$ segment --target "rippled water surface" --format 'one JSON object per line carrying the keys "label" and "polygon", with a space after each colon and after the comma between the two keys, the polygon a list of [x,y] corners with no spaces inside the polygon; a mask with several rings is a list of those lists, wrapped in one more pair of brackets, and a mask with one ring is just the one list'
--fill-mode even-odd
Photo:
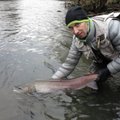
{"label": "rippled water surface", "polygon": [[[55,71],[60,65],[64,60],[68,50],[70,44],[71,36],[64,24],[64,18],[66,11],[64,7],[64,1],[58,0],[0,0],[0,120],[120,120],[120,91],[118,83],[119,83],[119,79],[116,79],[116,82],[108,83],[104,86],[103,90],[99,92],[96,92],[85,89],[86,90],[74,91],[60,92],[48,94],[29,95],[15,94],[12,90],[14,86],[26,83],[28,83],[37,79],[49,79]],[[81,63],[77,69],[73,74],[73,76],[82,75],[87,69],[88,62],[83,59],[79,62]]]}

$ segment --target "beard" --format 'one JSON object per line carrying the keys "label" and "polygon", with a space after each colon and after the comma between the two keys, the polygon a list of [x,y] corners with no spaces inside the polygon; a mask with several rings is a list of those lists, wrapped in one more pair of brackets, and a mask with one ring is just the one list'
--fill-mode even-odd
{"label": "beard", "polygon": [[78,35],[74,35],[79,39],[84,39],[88,36],[87,35],[82,37]]}

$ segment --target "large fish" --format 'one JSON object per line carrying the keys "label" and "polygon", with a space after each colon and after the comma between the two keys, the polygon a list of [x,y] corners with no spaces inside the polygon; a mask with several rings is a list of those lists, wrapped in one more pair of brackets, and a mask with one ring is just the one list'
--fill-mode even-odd
{"label": "large fish", "polygon": [[53,92],[59,90],[72,89],[74,90],[83,88],[87,86],[93,88],[93,89],[97,89],[96,83],[95,80],[97,79],[98,75],[96,74],[90,74],[88,75],[87,75],[80,77],[72,79],[64,80],[65,79],[61,80],[42,80],[36,81],[32,83],[22,86],[24,87],[20,86],[15,88],[14,91],[14,92],[21,93],[31,93],[35,92],[40,93],[46,93]]}

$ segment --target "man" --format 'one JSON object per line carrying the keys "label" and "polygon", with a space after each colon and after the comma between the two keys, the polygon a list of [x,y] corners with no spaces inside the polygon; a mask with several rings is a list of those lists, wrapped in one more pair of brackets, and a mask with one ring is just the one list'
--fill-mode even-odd
{"label": "man", "polygon": [[92,69],[93,68],[92,72],[95,72],[99,74],[97,81],[105,81],[110,75],[115,74],[120,71],[120,23],[120,14],[115,15],[117,14],[112,13],[108,15],[98,16],[91,18],[89,18],[84,10],[79,6],[75,6],[68,10],[67,15],[66,13],[65,21],[67,26],[71,31],[73,34],[73,39],[71,47],[68,55],[65,61],[62,65],[52,77],[53,79],[64,78],[68,76],[75,68],[79,60],[82,55],[85,55],[87,59],[92,59],[93,61]]}

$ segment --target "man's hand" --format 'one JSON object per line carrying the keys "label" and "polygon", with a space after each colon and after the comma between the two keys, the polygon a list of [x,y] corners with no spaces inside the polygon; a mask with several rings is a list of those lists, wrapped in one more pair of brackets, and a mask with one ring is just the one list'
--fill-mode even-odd
{"label": "man's hand", "polygon": [[98,77],[97,81],[99,82],[103,82],[107,80],[111,73],[110,72],[107,67],[103,69],[102,69],[97,72],[98,73]]}

